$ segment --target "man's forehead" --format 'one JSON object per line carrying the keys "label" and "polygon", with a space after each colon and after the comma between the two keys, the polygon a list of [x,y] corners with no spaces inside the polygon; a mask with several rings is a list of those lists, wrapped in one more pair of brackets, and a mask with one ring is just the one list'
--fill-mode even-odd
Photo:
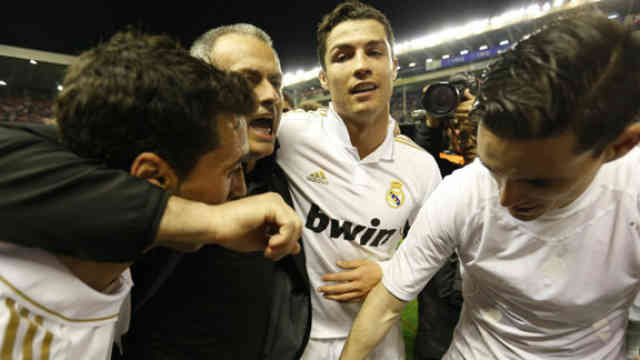
{"label": "man's forehead", "polygon": [[215,65],[225,70],[236,71],[246,71],[251,70],[272,75],[282,75],[279,58],[273,49],[266,43],[262,40],[252,35],[237,33],[230,33],[223,35],[217,39],[213,47],[210,56]]}
{"label": "man's forehead", "polygon": [[327,38],[327,46],[328,50],[339,47],[350,46],[364,44],[379,44],[389,46],[386,32],[383,25],[375,19],[360,19],[358,20],[347,20],[337,25],[329,34]]}

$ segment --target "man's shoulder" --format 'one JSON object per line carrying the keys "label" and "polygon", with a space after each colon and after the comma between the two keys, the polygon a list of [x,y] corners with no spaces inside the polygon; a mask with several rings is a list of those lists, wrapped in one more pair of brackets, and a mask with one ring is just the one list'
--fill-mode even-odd
{"label": "man's shoulder", "polygon": [[28,139],[26,138],[36,139],[40,138],[53,139],[57,139],[58,128],[54,125],[48,125],[36,123],[24,123],[0,121],[0,137],[4,138],[21,139]]}
{"label": "man's shoulder", "polygon": [[395,158],[400,161],[406,162],[408,164],[413,167],[422,167],[427,166],[435,170],[439,173],[438,167],[436,161],[433,156],[417,144],[409,137],[402,135],[398,135],[393,138],[396,155]]}

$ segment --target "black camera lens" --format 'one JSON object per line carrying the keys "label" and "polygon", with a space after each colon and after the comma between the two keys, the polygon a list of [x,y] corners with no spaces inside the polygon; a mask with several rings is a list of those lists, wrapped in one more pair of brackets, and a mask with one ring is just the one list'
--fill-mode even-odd
{"label": "black camera lens", "polygon": [[422,99],[423,107],[433,116],[437,117],[449,115],[454,112],[460,102],[462,94],[458,88],[452,84],[447,82],[441,82],[429,86]]}

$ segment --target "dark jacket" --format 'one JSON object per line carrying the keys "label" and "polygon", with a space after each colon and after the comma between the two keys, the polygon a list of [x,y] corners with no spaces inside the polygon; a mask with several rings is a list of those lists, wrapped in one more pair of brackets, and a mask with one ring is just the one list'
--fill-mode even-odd
{"label": "dark jacket", "polygon": [[[150,354],[177,353],[176,358],[169,355],[163,358],[270,359],[298,359],[307,343],[310,326],[310,310],[309,289],[303,254],[287,257],[277,263],[263,258],[262,253],[240,254],[215,246],[207,246],[197,253],[184,254],[167,249],[157,248],[141,257],[142,252],[153,243],[160,220],[166,207],[168,194],[158,187],[120,171],[107,168],[99,162],[81,158],[70,152],[58,142],[56,128],[51,126],[0,122],[0,225],[4,241],[97,261],[135,261],[132,271],[135,285],[132,291],[133,321],[130,333],[124,339],[125,359],[155,358]],[[254,192],[277,191],[291,204],[285,176],[271,158],[261,160],[247,180]],[[114,349],[114,358],[120,358],[118,349]],[[138,344],[137,338],[146,342]]]}
{"label": "dark jacket", "polygon": [[9,122],[0,122],[0,216],[1,240],[25,246],[39,247],[53,252],[96,261],[128,262],[137,259],[153,242],[169,196],[166,192],[146,181],[130,176],[126,172],[107,168],[98,161],[82,158],[72,153],[57,141],[57,128],[45,125]]}
{"label": "dark jacket", "polygon": [[[303,254],[288,256],[277,262],[265,259],[262,252],[245,254],[233,252],[217,246],[207,246],[192,254],[181,254],[165,249],[156,249],[132,266],[134,283],[151,284],[163,283],[151,297],[148,289],[134,290],[132,299],[134,310],[131,329],[124,342],[125,359],[299,359],[307,342],[310,329],[310,307],[309,284]],[[247,175],[247,184],[251,194],[273,191],[280,193],[287,202],[292,204],[285,176],[271,156],[259,161],[254,171]],[[174,264],[170,275],[163,279],[157,275],[157,270],[162,268],[162,264]]]}

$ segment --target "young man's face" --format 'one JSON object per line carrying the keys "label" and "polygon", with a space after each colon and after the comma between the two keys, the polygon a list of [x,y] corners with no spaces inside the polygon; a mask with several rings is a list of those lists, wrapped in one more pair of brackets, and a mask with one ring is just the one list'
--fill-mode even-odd
{"label": "young man's face", "polygon": [[214,64],[224,70],[237,72],[245,76],[253,86],[259,105],[257,112],[247,119],[249,143],[251,155],[255,159],[260,159],[273,153],[276,136],[282,109],[281,93],[282,81],[282,73],[280,63],[274,51],[266,44],[255,36],[231,33],[223,36],[216,41],[212,50],[211,58]]}
{"label": "young man's face", "polygon": [[594,157],[591,151],[575,154],[576,137],[571,133],[544,139],[526,140],[511,140],[498,137],[481,124],[478,131],[477,154],[483,164],[488,168],[498,185],[501,205],[507,208],[513,217],[525,221],[536,219],[548,211],[568,205],[582,194],[589,185],[604,162],[604,156]]}
{"label": "young man's face", "polygon": [[249,153],[249,146],[247,140],[246,122],[243,116],[225,113],[217,115],[220,143],[217,148],[202,155],[195,166],[181,183],[176,193],[185,198],[210,204],[217,204],[246,195],[246,188],[242,166],[242,162]]}
{"label": "young man's face", "polygon": [[392,95],[393,81],[396,75],[396,63],[392,57],[391,50],[383,25],[377,21],[367,19],[365,20],[350,20],[341,23],[331,30],[326,41],[326,52],[324,56],[326,69],[320,75],[321,85],[329,91],[336,111],[344,120],[373,121],[384,115],[388,115],[390,99]]}

